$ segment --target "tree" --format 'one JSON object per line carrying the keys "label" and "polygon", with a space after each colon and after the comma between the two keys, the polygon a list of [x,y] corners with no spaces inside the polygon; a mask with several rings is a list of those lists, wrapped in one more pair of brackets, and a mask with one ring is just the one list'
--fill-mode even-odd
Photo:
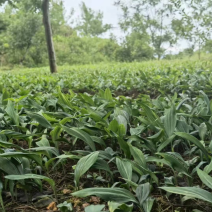
{"label": "tree", "polygon": [[178,17],[174,20],[172,22],[173,29],[181,38],[185,39],[189,42],[191,46],[195,46],[193,47],[198,50],[199,60],[200,58],[201,50],[203,46],[207,43],[207,41],[211,39],[212,27],[212,11],[211,13],[212,1],[210,0],[198,0],[200,1],[186,0],[178,1],[170,0],[174,8],[178,13]]}
{"label": "tree", "polygon": [[24,64],[23,63],[29,50],[33,43],[33,39],[40,28],[41,26],[41,18],[39,14],[35,14],[27,13],[20,12],[23,14],[17,14],[13,15],[17,18],[13,18],[13,22],[11,24],[8,28],[8,32],[7,32],[9,40],[9,45],[13,47],[13,48],[21,51],[21,57],[19,61],[20,64]]}
{"label": "tree", "polygon": [[84,35],[89,36],[99,36],[111,29],[113,27],[109,24],[104,24],[103,21],[103,13],[99,11],[100,12],[96,12],[86,6],[84,2],[83,1],[80,7],[81,9],[81,19],[77,25],[76,29]]}
{"label": "tree", "polygon": [[142,34],[148,34],[150,37],[150,44],[154,49],[155,54],[159,60],[164,55],[165,51],[165,45],[171,45],[176,42],[176,38],[173,33],[171,29],[171,22],[167,21],[166,17],[169,17],[170,20],[172,15],[174,16],[172,9],[168,3],[164,3],[160,0],[132,0],[127,2],[123,0],[119,0],[114,4],[121,8],[123,15],[120,21],[120,26],[123,31],[128,34],[135,32]]}
{"label": "tree", "polygon": [[4,56],[6,53],[9,46],[7,42],[7,36],[6,38],[5,33],[7,29],[8,25],[8,20],[5,20],[5,19],[2,15],[1,13],[0,18],[0,47],[1,63],[1,67],[3,64]]}
{"label": "tree", "polygon": [[[43,14],[43,21],[45,29],[46,38],[48,53],[49,57],[49,61],[50,69],[51,73],[55,73],[57,72],[56,59],[53,42],[52,37],[52,33],[50,21],[49,12],[49,0],[31,0],[33,1],[28,1],[28,5],[29,9],[35,9],[36,11],[38,10],[42,10]],[[22,0],[1,0],[0,3],[0,5],[7,3],[14,5]]]}
{"label": "tree", "polygon": [[138,32],[132,32],[132,33],[127,35],[121,46],[117,52],[116,53],[116,57],[118,61],[125,62],[131,62],[136,61],[138,62],[150,59],[152,59],[153,55],[153,50],[149,45],[149,37],[147,34],[143,34]]}

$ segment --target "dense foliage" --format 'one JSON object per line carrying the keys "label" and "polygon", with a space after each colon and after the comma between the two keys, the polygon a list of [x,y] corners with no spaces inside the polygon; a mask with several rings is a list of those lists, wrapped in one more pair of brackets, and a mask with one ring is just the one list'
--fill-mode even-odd
{"label": "dense foliage", "polygon": [[[196,1],[192,3],[192,10],[188,12],[187,7],[185,8],[180,5],[176,5],[171,0],[161,5],[161,1],[128,1],[128,5],[120,1],[116,4],[121,14],[120,19],[119,26],[114,26],[103,21],[104,15],[101,11],[97,12],[88,7],[82,2],[80,6],[81,12],[76,21],[73,10],[67,12],[61,0],[52,0],[50,6],[51,24],[53,33],[53,37],[58,65],[71,64],[91,64],[105,62],[135,62],[165,58],[168,59],[178,58],[180,59],[186,56],[191,56],[198,50],[199,59],[201,52],[211,53],[211,19],[210,10],[204,9],[210,4],[210,0],[203,0],[204,4],[200,4]],[[23,65],[29,67],[40,67],[48,65],[48,57],[42,15],[40,8],[41,0],[27,1],[4,1],[2,2],[12,2],[12,4],[1,6],[0,17],[0,60],[1,66],[11,66]],[[114,35],[114,29],[119,29],[122,33],[119,38]],[[178,46],[184,49],[177,55],[173,55],[172,46],[175,54]],[[105,33],[110,34],[110,36],[105,36]],[[181,43],[185,44],[184,48]],[[185,3],[189,4],[190,1]]]}
{"label": "dense foliage", "polygon": [[[36,208],[48,206],[52,201],[57,202],[57,208],[61,211],[78,211],[82,210],[96,212],[105,209],[111,212],[126,211],[142,211],[146,212],[155,211],[188,211],[210,211],[212,202],[212,178],[209,176],[212,170],[211,161],[211,131],[212,127],[211,88],[212,79],[209,61],[200,63],[184,61],[170,63],[166,62],[99,65],[62,67],[58,74],[50,75],[45,68],[0,73],[0,179],[1,207],[7,211],[11,211],[11,197],[15,205],[14,199],[31,204]],[[24,194],[32,194],[27,197],[23,200]],[[90,201],[90,206],[83,204]],[[171,195],[173,193],[182,195]],[[10,191],[10,195],[5,191]]]}

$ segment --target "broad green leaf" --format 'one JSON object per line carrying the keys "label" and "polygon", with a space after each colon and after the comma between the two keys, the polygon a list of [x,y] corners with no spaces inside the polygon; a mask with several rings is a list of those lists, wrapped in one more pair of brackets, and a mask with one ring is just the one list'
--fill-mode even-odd
{"label": "broad green leaf", "polygon": [[69,159],[67,158],[72,159],[80,159],[81,157],[77,155],[63,155],[65,154],[58,156],[57,155],[56,159]]}
{"label": "broad green leaf", "polygon": [[162,128],[160,131],[152,136],[148,137],[148,139],[155,140],[160,140],[162,136],[163,138],[164,134],[164,130]]}
{"label": "broad green leaf", "polygon": [[194,187],[160,187],[160,189],[162,189],[168,192],[177,194],[186,196],[199,199],[212,203],[212,194],[209,192],[200,188]]}
{"label": "broad green leaf", "polygon": [[106,88],[106,89],[104,93],[104,98],[109,101],[112,101],[113,99],[111,92],[109,88]]}
{"label": "broad green leaf", "polygon": [[162,142],[162,144],[158,147],[157,152],[160,152],[161,151],[171,143],[172,143],[172,142],[176,136],[174,135],[173,135],[166,140],[167,141]]}
{"label": "broad green leaf", "polygon": [[104,141],[99,137],[95,136],[91,136],[92,140],[97,143],[103,146],[104,147],[106,147],[106,145]]}
{"label": "broad green leaf", "polygon": [[206,133],[207,133],[207,127],[205,123],[202,123],[199,128],[199,135],[202,141],[203,140],[204,141]]}
{"label": "broad green leaf", "polygon": [[130,134],[133,135],[138,135],[139,136],[146,128],[147,127],[140,125],[142,126],[140,126],[136,128],[130,128]]}
{"label": "broad green leaf", "polygon": [[189,133],[189,125],[184,121],[178,120],[177,122],[177,126],[176,126],[178,131],[180,132]]}
{"label": "broad green leaf", "polygon": [[124,178],[121,179],[125,180],[128,185],[131,186],[133,191],[135,192],[135,191],[138,186],[139,185],[135,183],[131,180]]}
{"label": "broad green leaf", "polygon": [[121,204],[116,202],[110,201],[108,203],[109,208],[109,212],[115,212],[116,208],[117,210]]}
{"label": "broad green leaf", "polygon": [[171,164],[172,169],[176,171],[181,172],[188,174],[188,167],[184,160],[183,159],[179,154],[171,152],[167,152],[169,153],[158,153],[158,155],[161,155],[165,160]]}
{"label": "broad green leaf", "polygon": [[40,155],[34,153],[30,153],[16,152],[8,152],[6,153],[0,154],[0,158],[3,157],[9,158],[12,157],[24,157],[29,158],[33,160],[37,163],[42,166],[42,157],[41,159]]}
{"label": "broad green leaf", "polygon": [[61,155],[55,158],[52,158],[45,163],[45,168],[46,166],[47,170],[49,170],[49,166],[57,159],[59,159],[55,165],[54,168],[60,163],[64,160],[67,159],[74,159],[72,160],[77,159],[78,160],[82,157],[75,155]]}
{"label": "broad green leaf", "polygon": [[197,169],[197,173],[202,182],[211,189],[212,189],[212,177],[210,176],[205,172],[199,169]]}
{"label": "broad green leaf", "polygon": [[8,148],[9,146],[10,148],[13,147],[17,149],[21,149],[21,147],[12,143],[0,140],[0,146]]}
{"label": "broad green leaf", "polygon": [[73,208],[72,203],[69,203],[66,201],[62,203],[58,205],[57,204],[57,208],[59,208],[59,211],[64,212],[69,212],[73,211]]}
{"label": "broad green leaf", "polygon": [[152,209],[154,202],[155,199],[148,197],[150,198],[148,198],[144,201],[143,206],[144,212],[151,212],[152,210]]}
{"label": "broad green leaf", "polygon": [[130,149],[126,141],[125,141],[120,137],[116,138],[118,139],[118,142],[120,147],[123,151],[128,159],[129,157],[130,159],[131,152],[130,154]]}
{"label": "broad green leaf", "polygon": [[0,170],[1,170],[7,174],[12,175],[16,174],[17,175],[21,174],[17,167],[7,158],[0,157]]}
{"label": "broad green leaf", "polygon": [[205,155],[208,160],[208,153],[204,146],[202,145],[200,141],[193,136],[189,134],[181,132],[178,132],[174,134],[176,134],[176,135],[184,139],[188,140],[198,147],[198,148],[202,150],[202,151]]}
{"label": "broad green leaf", "polygon": [[128,123],[126,119],[123,115],[118,115],[116,118],[116,119],[119,124],[119,126],[122,125],[124,126],[124,130],[125,129],[123,134],[125,135],[127,130],[127,125]]}
{"label": "broad green leaf", "polygon": [[[63,118],[59,123],[62,125],[66,125],[65,124],[72,121],[73,119],[73,117],[65,117],[67,118]],[[58,127],[59,127],[59,126],[58,125]]]}
{"label": "broad green leaf", "polygon": [[[205,165],[204,172],[206,172],[208,175],[212,170],[212,160],[211,160],[210,164],[206,166]],[[204,163],[204,162],[203,161],[203,163]]]}
{"label": "broad green leaf", "polygon": [[110,168],[108,164],[105,160],[101,159],[97,159],[97,160],[92,167],[92,168],[106,171],[111,174],[112,174]]}
{"label": "broad green leaf", "polygon": [[176,119],[176,111],[174,106],[172,106],[168,111],[165,116],[164,121],[164,127],[166,132],[169,138],[172,134],[173,134],[175,129],[177,120]]}
{"label": "broad green leaf", "polygon": [[105,205],[89,205],[91,206],[87,206],[85,209],[85,212],[101,212],[105,207]]}
{"label": "broad green leaf", "polygon": [[95,104],[92,98],[89,96],[85,94],[80,94],[81,98],[87,103],[93,106],[95,106]]}
{"label": "broad green leaf", "polygon": [[71,103],[68,99],[61,91],[60,87],[57,87],[58,94],[59,98],[59,100],[62,104],[71,108],[72,108],[72,104]]}
{"label": "broad green leaf", "polygon": [[43,180],[49,183],[53,190],[54,190],[54,191],[56,195],[56,191],[55,184],[54,180],[51,179],[45,176],[38,175],[32,174],[26,174],[24,175],[9,175],[5,176],[6,179],[13,180],[19,180],[17,181],[21,180],[32,179],[39,180]]}
{"label": "broad green leaf", "polygon": [[3,89],[2,100],[2,105],[7,105],[8,103],[8,98],[10,97],[10,93],[6,90],[8,89]]}
{"label": "broad green leaf", "polygon": [[51,129],[52,127],[52,126],[49,121],[45,119],[46,118],[37,113],[33,113],[27,112],[27,114],[28,116],[36,121],[42,126],[48,129]]}
{"label": "broad green leaf", "polygon": [[137,189],[136,190],[136,196],[139,201],[140,205],[141,206],[142,206],[144,202],[148,197],[150,193],[150,184],[148,183],[143,184],[139,185]]}
{"label": "broad green leaf", "polygon": [[112,201],[120,203],[124,203],[131,202],[137,203],[137,201],[134,196],[131,192],[125,189],[121,188],[87,188],[89,189],[85,189],[72,193],[73,196],[80,197],[82,198],[94,195],[97,196],[106,201]]}
{"label": "broad green leaf", "polygon": [[117,133],[120,137],[124,137],[126,134],[126,129],[124,125],[123,124],[119,124],[118,132]]}
{"label": "broad green leaf", "polygon": [[118,121],[114,119],[115,120],[111,121],[108,127],[108,129],[115,133],[117,133],[119,126],[119,125]]}
{"label": "broad green leaf", "polygon": [[44,113],[42,113],[43,117],[48,121],[53,123],[57,123],[60,122],[56,119]]}
{"label": "broad green leaf", "polygon": [[131,155],[132,155],[136,163],[137,163],[143,167],[146,168],[146,162],[143,152],[137,148],[128,143],[128,144],[130,148]]}
{"label": "broad green leaf", "polygon": [[40,141],[36,142],[36,145],[40,147],[50,147],[50,143],[49,142],[46,138],[47,137],[42,137],[42,139]]}
{"label": "broad green leaf", "polygon": [[80,129],[76,128],[70,128],[63,126],[62,125],[62,129],[68,133],[70,135],[80,139],[89,145],[89,146],[92,150],[93,151],[97,150],[96,149],[94,142],[89,134]]}
{"label": "broad green leaf", "polygon": [[158,184],[158,179],[156,175],[150,170],[143,167],[142,166],[137,164],[137,163],[132,161],[132,163],[131,161],[132,167],[134,171],[142,176],[147,174],[151,176],[151,178],[156,182],[154,183]]}
{"label": "broad green leaf", "polygon": [[141,104],[144,111],[144,113],[147,117],[150,124],[155,127],[156,126],[161,128],[162,129],[163,127],[159,117],[153,112],[154,111],[150,109],[147,105],[143,104]]}
{"label": "broad green leaf", "polygon": [[116,158],[116,163],[118,170],[123,178],[130,180],[132,179],[132,166],[130,162],[126,160],[118,158]]}
{"label": "broad green leaf", "polygon": [[120,211],[119,212],[121,211],[122,212],[132,212],[133,208],[133,204],[130,205],[118,203],[117,202],[109,201],[108,204],[109,208],[109,212],[113,212],[118,211],[116,212]]}
{"label": "broad green leaf", "polygon": [[79,160],[76,166],[74,175],[74,179],[76,187],[79,187],[79,181],[82,175],[86,173],[92,166],[93,165],[94,165],[98,158],[99,152],[94,152],[90,154],[86,156],[85,156]]}
{"label": "broad green leaf", "polygon": [[177,111],[180,110],[180,109],[185,102],[189,100],[190,100],[190,98],[186,98],[184,99],[180,102],[176,108]]}
{"label": "broad green leaf", "polygon": [[145,149],[147,149],[152,152],[155,153],[156,151],[156,147],[154,143],[150,140],[147,140],[141,137],[139,137],[135,135],[134,136],[130,136],[128,139],[128,143],[131,143],[136,142],[141,143],[144,148],[145,146]]}
{"label": "broad green leaf", "polygon": [[50,133],[50,134],[52,137],[53,142],[57,145],[56,142],[57,139],[59,138],[62,131],[62,130],[60,126],[56,126]]}
{"label": "broad green leaf", "polygon": [[207,115],[210,111],[210,101],[207,95],[201,90],[202,91],[198,91],[203,95],[204,99],[204,100],[207,106]]}
{"label": "broad green leaf", "polygon": [[19,117],[18,113],[15,108],[15,106],[13,102],[9,100],[7,106],[7,108],[5,110],[9,116],[11,120],[12,120],[15,125],[19,126]]}
{"label": "broad green leaf", "polygon": [[45,152],[49,153],[49,152],[55,155],[56,156],[60,155],[59,154],[58,150],[56,148],[52,147],[47,147],[49,146],[43,147],[45,146],[42,146],[38,147],[30,148],[29,151],[30,151],[34,152],[32,151],[39,152]]}

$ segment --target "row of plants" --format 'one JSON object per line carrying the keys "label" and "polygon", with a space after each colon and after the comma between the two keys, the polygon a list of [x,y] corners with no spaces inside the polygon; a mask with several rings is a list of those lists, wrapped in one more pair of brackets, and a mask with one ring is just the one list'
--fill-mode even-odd
{"label": "row of plants", "polygon": [[51,75],[48,70],[48,68],[24,69],[24,70],[19,69],[12,71],[1,72],[0,79],[1,79],[0,88],[1,94],[4,89],[16,97],[23,96],[33,92],[33,96],[36,93],[41,92],[40,95],[56,92],[56,87],[60,85],[62,92],[67,93],[69,89],[79,93],[87,92],[91,94],[97,93],[100,89],[104,90],[109,87],[115,96],[121,95],[137,97],[138,92],[139,93],[147,94],[154,98],[161,94],[164,95],[168,94],[181,93],[186,90],[188,90],[193,94],[198,94],[198,90],[204,90],[205,93],[211,95],[210,87],[212,82],[211,75],[211,62],[179,61],[170,62],[162,61],[152,61],[154,62],[132,63],[121,63],[79,66],[69,66],[59,67],[60,73],[55,75]]}
{"label": "row of plants", "polygon": [[[85,208],[85,212],[99,212],[105,210],[112,212],[125,212],[140,211],[144,212],[159,211],[177,211],[187,209],[191,211],[210,211],[212,202],[212,179],[210,175],[212,170],[211,154],[212,150],[211,138],[212,134],[212,103],[210,99],[210,72],[191,65],[188,69],[180,70],[180,65],[171,71],[166,64],[162,75],[162,69],[154,67],[151,73],[148,66],[144,66],[144,71],[138,69],[138,64],[124,75],[128,78],[119,77],[124,73],[122,68],[117,68],[117,72],[108,71],[110,67],[98,72],[98,79],[85,70],[85,74],[74,81],[71,75],[75,71],[65,71],[52,76],[45,73],[37,75],[41,72],[5,73],[0,76],[3,81],[0,92],[0,199],[2,210],[6,212],[9,207],[4,193],[9,191],[13,202],[19,200],[18,195],[21,191],[25,193],[29,204],[33,201],[33,193],[44,190],[51,190],[50,195],[60,211],[76,211],[78,206],[82,209],[83,203],[75,204],[77,201],[88,202],[91,195],[101,199]],[[106,75],[111,82],[122,80],[120,86],[125,86],[127,80],[130,80],[130,90],[137,86],[136,81],[142,80],[146,87],[141,89],[137,98],[115,94],[118,87],[114,86],[102,90],[98,85],[97,80]],[[74,87],[72,83],[80,83],[84,81],[89,86],[95,86],[99,91],[92,95],[88,93],[75,93],[70,88]],[[67,196],[62,194],[56,174],[66,176],[66,182],[72,189]],[[154,99],[147,91],[158,90]],[[96,84],[91,84],[92,75]],[[81,84],[80,89],[88,89]],[[174,85],[173,76],[177,77]]]}

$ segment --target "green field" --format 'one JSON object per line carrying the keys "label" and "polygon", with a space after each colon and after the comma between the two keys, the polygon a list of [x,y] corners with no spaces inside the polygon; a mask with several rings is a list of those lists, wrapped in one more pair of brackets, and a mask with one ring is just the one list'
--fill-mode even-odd
{"label": "green field", "polygon": [[[184,61],[172,61],[133,63],[121,63],[60,67],[57,74],[50,74],[48,68],[2,70],[0,74],[0,193],[1,211],[43,211],[53,200],[61,211],[76,211],[97,212],[103,211],[118,212],[154,212],[177,211],[210,212],[212,204],[212,179],[210,175],[212,170],[212,100],[212,81],[211,62]],[[86,203],[93,205],[84,209]]]}

